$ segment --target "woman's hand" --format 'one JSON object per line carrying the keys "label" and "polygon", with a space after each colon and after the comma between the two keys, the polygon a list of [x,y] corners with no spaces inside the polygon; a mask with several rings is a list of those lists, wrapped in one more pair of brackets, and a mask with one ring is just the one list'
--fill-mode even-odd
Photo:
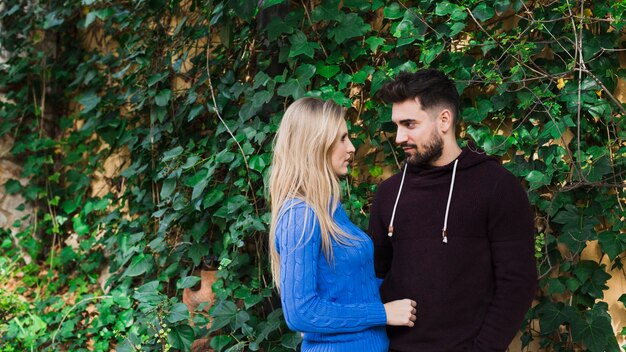
{"label": "woman's hand", "polygon": [[387,317],[387,325],[396,326],[406,326],[413,327],[416,319],[416,302],[412,300],[408,299],[398,300],[389,302],[384,305],[385,310]]}

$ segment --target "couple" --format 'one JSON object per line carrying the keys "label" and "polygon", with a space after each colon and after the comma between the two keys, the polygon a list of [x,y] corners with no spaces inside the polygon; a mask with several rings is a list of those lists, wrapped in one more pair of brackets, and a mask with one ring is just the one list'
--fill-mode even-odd
{"label": "couple", "polygon": [[270,233],[270,251],[273,277],[280,292],[285,319],[291,329],[303,332],[302,351],[505,351],[518,330],[535,293],[536,273],[533,252],[533,219],[527,197],[518,180],[494,159],[468,147],[461,149],[456,142],[455,125],[459,117],[459,98],[454,82],[437,70],[423,70],[412,74],[403,73],[383,87],[380,93],[383,99],[392,104],[392,119],[397,127],[396,141],[406,153],[406,162],[401,172],[381,184],[372,204],[368,236],[349,220],[340,202],[340,177],[348,174],[348,165],[355,149],[348,136],[343,109],[331,101],[308,98],[297,99],[286,111],[277,134],[269,183],[272,213]]}

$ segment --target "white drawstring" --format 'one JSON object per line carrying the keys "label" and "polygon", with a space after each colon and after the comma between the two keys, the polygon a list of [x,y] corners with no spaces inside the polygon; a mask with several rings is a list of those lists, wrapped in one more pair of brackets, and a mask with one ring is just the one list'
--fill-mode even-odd
{"label": "white drawstring", "polygon": [[406,171],[408,167],[407,163],[405,163],[402,177],[400,185],[398,192],[393,209],[389,227],[388,237],[392,237],[393,235],[393,223],[395,216],[396,210],[400,196],[401,192],[402,192],[403,184],[405,179]]}
{"label": "white drawstring", "polygon": [[445,244],[446,243],[448,242],[447,235],[447,224],[451,200],[455,179],[456,170],[458,161],[458,159],[456,159],[454,164],[451,183],[449,193],[444,221],[444,225],[442,231],[442,240]]}

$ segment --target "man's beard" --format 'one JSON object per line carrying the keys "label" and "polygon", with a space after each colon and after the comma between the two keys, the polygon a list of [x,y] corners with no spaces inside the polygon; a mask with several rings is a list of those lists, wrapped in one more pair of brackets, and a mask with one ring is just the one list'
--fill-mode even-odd
{"label": "man's beard", "polygon": [[403,144],[402,147],[414,147],[414,153],[411,154],[407,153],[406,160],[409,165],[416,166],[431,165],[432,163],[440,158],[443,152],[443,139],[435,132],[433,132],[430,143],[424,147],[421,152],[414,144]]}

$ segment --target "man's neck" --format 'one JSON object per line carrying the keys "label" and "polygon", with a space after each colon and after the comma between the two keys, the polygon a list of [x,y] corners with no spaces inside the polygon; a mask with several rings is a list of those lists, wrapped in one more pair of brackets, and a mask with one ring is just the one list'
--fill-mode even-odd
{"label": "man's neck", "polygon": [[439,167],[447,165],[454,161],[461,153],[462,151],[458,144],[454,143],[448,147],[444,147],[442,154],[437,160],[430,164],[435,167]]}

